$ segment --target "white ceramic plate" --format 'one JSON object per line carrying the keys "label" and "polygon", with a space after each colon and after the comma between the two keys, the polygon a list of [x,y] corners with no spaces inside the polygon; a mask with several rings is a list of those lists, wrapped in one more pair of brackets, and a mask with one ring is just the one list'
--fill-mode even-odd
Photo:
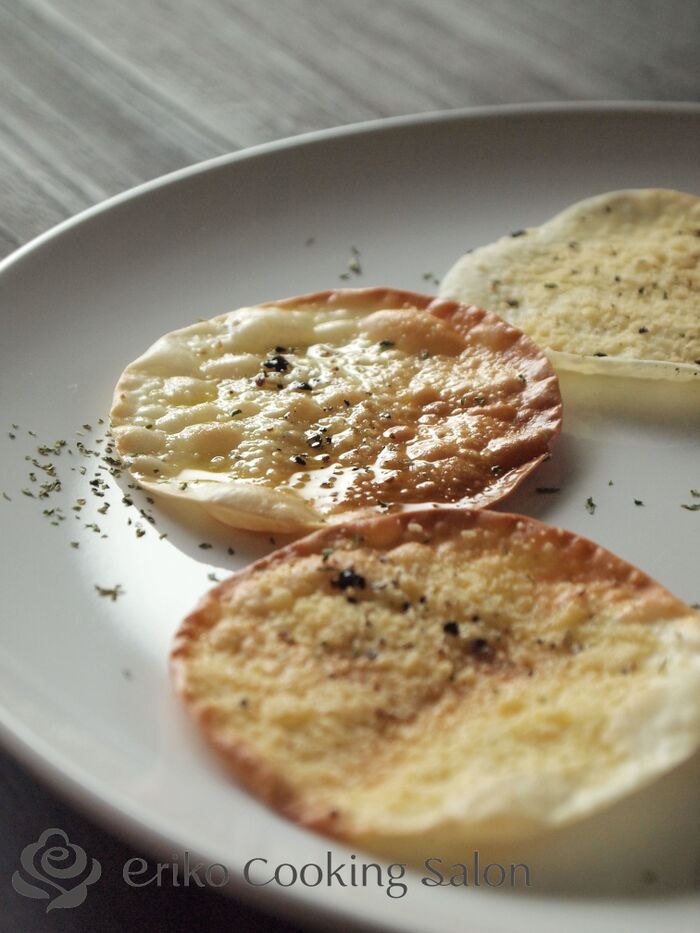
{"label": "white ceramic plate", "polygon": [[[37,458],[54,462],[64,488],[43,501],[20,493],[48,479],[24,459],[40,443],[66,439],[75,450],[76,429],[92,424],[82,441],[91,447],[120,369],[161,333],[242,304],[340,285],[353,245],[360,250],[362,270],[349,284],[385,284],[432,292],[428,272],[440,276],[465,249],[544,219],[576,199],[621,186],[668,186],[699,193],[700,109],[689,105],[584,105],[505,108],[397,119],[302,137],[215,160],[140,187],[58,227],[12,256],[0,268],[2,437],[2,540],[2,643],[0,647],[0,705],[5,742],[64,793],[115,828],[164,853],[185,849],[232,869],[232,890],[290,914],[405,930],[648,931],[695,931],[700,907],[699,864],[700,763],[697,759],[641,793],[593,819],[511,853],[532,869],[527,890],[427,887],[410,874],[407,895],[392,900],[381,887],[253,888],[240,880],[241,865],[255,856],[298,865],[351,854],[282,820],[232,784],[190,726],[170,690],[166,660],[172,633],[209,584],[207,574],[235,569],[272,547],[266,538],[238,535],[164,503],[151,507],[158,524],[136,538],[137,508],[122,504],[123,489],[110,476],[106,500],[90,495],[88,483],[100,461],[76,453]],[[645,569],[689,602],[699,601],[700,514],[680,508],[700,485],[700,398],[639,384],[633,404],[618,402],[616,383],[583,379],[565,384],[565,431],[553,458],[507,506],[588,535]],[[98,595],[94,585],[124,588],[116,602]],[[58,506],[68,517],[55,527],[42,510]],[[559,494],[536,495],[534,486],[562,486]],[[80,497],[88,501],[80,513],[70,508]],[[598,505],[593,515],[584,506],[589,495]],[[106,516],[95,511],[105,500],[112,504]],[[69,469],[87,463],[88,474]]]}

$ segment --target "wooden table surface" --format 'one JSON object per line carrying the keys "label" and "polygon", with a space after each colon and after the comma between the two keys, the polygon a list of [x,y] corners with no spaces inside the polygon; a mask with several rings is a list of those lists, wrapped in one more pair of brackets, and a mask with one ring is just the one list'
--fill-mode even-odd
{"label": "wooden table surface", "polygon": [[[385,116],[438,109],[522,101],[596,99],[699,100],[700,85],[700,4],[691,0],[615,0],[311,0],[0,0],[0,257],[65,218],[113,194],[187,164],[254,144],[314,129]],[[135,890],[121,882],[121,867],[129,857],[146,854],[108,834],[55,797],[10,758],[0,753],[0,931],[170,931],[195,929],[244,931],[293,930],[289,925],[206,891],[167,887]],[[79,909],[45,914],[42,903],[15,895],[9,883],[23,847],[50,827],[59,827],[103,864],[103,878]]]}

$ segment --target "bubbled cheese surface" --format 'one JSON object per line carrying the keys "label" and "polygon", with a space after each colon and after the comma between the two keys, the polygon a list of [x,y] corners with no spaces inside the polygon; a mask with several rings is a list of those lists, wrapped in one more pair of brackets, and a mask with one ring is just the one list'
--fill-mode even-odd
{"label": "bubbled cheese surface", "polygon": [[578,202],[539,227],[519,231],[463,256],[447,274],[440,289],[442,296],[469,300],[495,311],[525,331],[548,352],[558,368],[656,378],[700,379],[700,199],[691,195],[664,189],[634,189],[604,194]]}
{"label": "bubbled cheese surface", "polygon": [[637,789],[692,754],[700,745],[700,615],[632,566],[585,539],[521,516],[456,509],[409,513],[331,527],[274,554],[215,588],[181,627],[173,652],[173,670],[179,691],[209,740],[250,790],[300,823],[390,855],[417,859],[486,842],[512,839],[577,820]]}
{"label": "bubbled cheese surface", "polygon": [[116,389],[111,424],[121,457],[141,484],[158,492],[197,500],[216,516],[239,527],[286,531],[302,530],[349,511],[410,503],[470,501],[480,504],[500,498],[544,455],[561,419],[557,381],[545,357],[519,332],[492,315],[461,305],[400,292],[372,289],[334,292],[235,311],[165,335],[125,370]]}

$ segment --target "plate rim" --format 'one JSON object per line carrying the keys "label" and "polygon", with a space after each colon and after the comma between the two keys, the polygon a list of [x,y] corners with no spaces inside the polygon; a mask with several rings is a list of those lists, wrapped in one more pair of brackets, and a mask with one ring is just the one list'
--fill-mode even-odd
{"label": "plate rim", "polygon": [[[193,163],[141,183],[109,197],[61,221],[34,237],[0,260],[0,286],[4,274],[48,243],[81,224],[126,203],[189,178],[270,154],[336,139],[366,136],[383,131],[450,122],[465,122],[488,118],[502,119],[577,114],[615,113],[673,115],[700,118],[700,102],[644,100],[594,100],[527,102],[432,110],[354,122],[292,135],[232,151]],[[71,806],[122,841],[132,840],[154,855],[172,853],[173,847],[198,855],[196,847],[184,846],[176,831],[166,830],[154,814],[147,822],[135,810],[132,799],[117,792],[107,796],[101,782],[72,764],[61,750],[32,732],[0,700],[0,747]],[[348,929],[369,930],[405,930],[402,919],[371,919],[341,905],[315,902],[310,896],[291,888],[275,888],[263,894],[232,871],[229,884],[221,890],[266,913],[286,916],[312,926],[342,919]],[[569,899],[563,895],[548,895],[549,904],[564,903]]]}
{"label": "plate rim", "polygon": [[291,135],[235,150],[187,165],[138,184],[98,202],[61,221],[34,237],[0,260],[0,274],[52,239],[98,215],[151,192],[199,174],[276,152],[345,137],[367,135],[386,130],[426,124],[494,117],[501,118],[547,114],[593,113],[598,112],[662,113],[677,114],[700,117],[700,102],[639,100],[635,101],[593,99],[578,101],[551,101],[471,106],[460,108],[431,110],[354,122]]}

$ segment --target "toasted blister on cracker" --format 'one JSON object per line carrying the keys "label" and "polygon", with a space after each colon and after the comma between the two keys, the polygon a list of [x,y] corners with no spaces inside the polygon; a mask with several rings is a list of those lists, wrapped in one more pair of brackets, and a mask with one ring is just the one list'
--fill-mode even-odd
{"label": "toasted blister on cracker", "polygon": [[521,516],[460,508],[397,514],[330,526],[271,554],[210,591],[176,635],[171,662],[176,687],[192,715],[231,771],[254,794],[299,824],[384,854],[421,860],[449,849],[512,840],[580,820],[646,784],[692,755],[700,745],[700,615],[632,565],[584,538]]}
{"label": "toasted blister on cracker", "polygon": [[110,422],[120,456],[140,485],[154,492],[195,501],[221,521],[245,529],[300,533],[351,513],[425,504],[464,503],[477,508],[502,499],[542,460],[561,425],[561,402],[557,378],[547,358],[528,337],[490,312],[456,302],[383,288],[324,292],[234,311],[165,335],[123,372],[115,391]]}
{"label": "toasted blister on cracker", "polygon": [[495,311],[530,335],[548,354],[557,369],[635,377],[700,380],[700,197],[666,189],[630,189],[603,194],[577,202],[540,226],[518,231],[464,255],[445,276],[439,293],[445,297],[468,300]]}

